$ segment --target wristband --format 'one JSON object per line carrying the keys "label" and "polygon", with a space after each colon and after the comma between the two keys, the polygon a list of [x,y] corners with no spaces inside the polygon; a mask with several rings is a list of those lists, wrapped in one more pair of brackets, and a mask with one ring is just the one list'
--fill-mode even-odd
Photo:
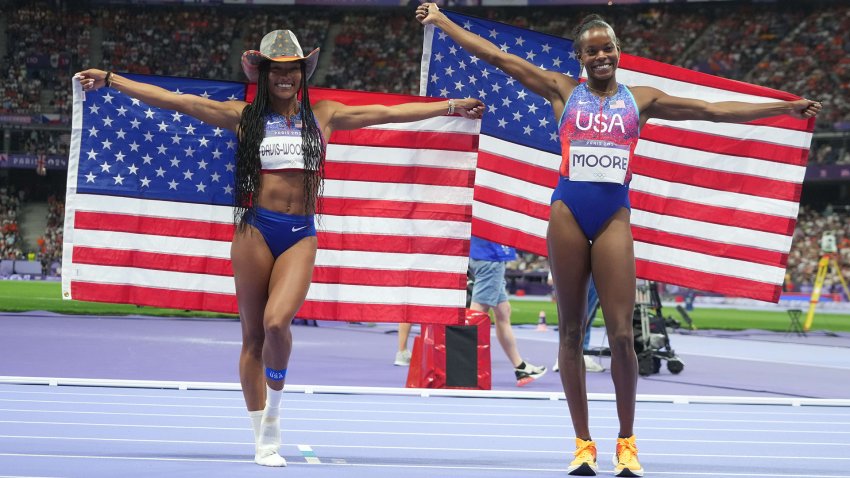
{"label": "wristband", "polygon": [[448,102],[448,108],[447,115],[453,115],[455,111],[455,104],[453,99],[449,99]]}
{"label": "wristband", "polygon": [[113,73],[110,70],[106,75],[104,80],[105,82],[105,86],[107,87],[111,87],[111,78]]}

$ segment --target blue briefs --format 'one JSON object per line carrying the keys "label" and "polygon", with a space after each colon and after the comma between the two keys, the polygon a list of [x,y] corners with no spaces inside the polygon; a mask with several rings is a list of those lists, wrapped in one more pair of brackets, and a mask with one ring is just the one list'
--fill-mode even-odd
{"label": "blue briefs", "polygon": [[596,238],[601,229],[614,214],[621,208],[630,209],[629,194],[628,186],[615,183],[575,181],[570,181],[569,178],[561,176],[552,196],[550,203],[560,200],[569,208],[586,238],[591,241]]}
{"label": "blue briefs", "polygon": [[258,229],[264,238],[268,247],[275,259],[303,238],[316,235],[314,215],[292,215],[273,211],[258,207],[245,213],[244,221]]}

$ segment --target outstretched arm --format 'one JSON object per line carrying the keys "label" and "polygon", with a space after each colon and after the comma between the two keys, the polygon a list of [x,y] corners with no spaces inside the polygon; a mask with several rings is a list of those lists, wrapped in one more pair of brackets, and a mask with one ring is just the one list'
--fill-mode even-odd
{"label": "outstretched arm", "polygon": [[316,114],[323,118],[322,124],[326,125],[332,130],[351,130],[378,124],[411,122],[444,115],[450,112],[457,113],[466,118],[473,119],[480,119],[486,106],[478,99],[467,98],[444,101],[421,103],[409,103],[391,106],[376,105],[348,106],[338,102],[326,100],[318,102],[314,107]]}
{"label": "outstretched arm", "polygon": [[[533,92],[547,99],[555,107],[558,103],[565,104],[566,100],[574,87],[578,84],[575,80],[563,74],[544,70],[518,56],[504,52],[494,44],[481,37],[466,30],[456,24],[440,11],[435,3],[424,3],[417,8],[416,17],[423,25],[431,24],[440,29],[460,45],[463,49],[484,61],[498,68],[517,80]],[[555,108],[557,112],[563,108]]]}
{"label": "outstretched arm", "polygon": [[[196,95],[174,93],[154,85],[134,81],[114,73],[109,73],[110,87],[155,107],[177,111],[194,117],[206,123],[233,131],[237,130],[242,111],[247,103],[240,101],[219,101],[207,99]],[[87,69],[75,75],[80,81],[84,91],[91,91],[96,90],[106,85],[107,71],[95,69]]]}
{"label": "outstretched arm", "polygon": [[641,110],[650,118],[656,118],[670,120],[702,120],[718,122],[741,123],[757,119],[787,114],[800,119],[806,119],[814,117],[819,113],[821,106],[820,102],[804,99],[792,101],[782,101],[763,103],[755,103],[732,101],[717,102],[713,103],[694,99],[671,96],[656,89],[648,88],[643,88],[648,95],[645,99],[650,103]]}

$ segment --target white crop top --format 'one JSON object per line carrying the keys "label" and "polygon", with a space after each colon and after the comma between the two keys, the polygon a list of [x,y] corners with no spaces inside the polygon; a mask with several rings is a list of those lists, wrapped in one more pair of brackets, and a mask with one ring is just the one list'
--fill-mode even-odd
{"label": "white crop top", "polygon": [[301,135],[302,123],[300,113],[288,118],[277,113],[272,113],[266,116],[265,136],[260,146],[261,169],[263,173],[287,170],[303,170],[305,167],[302,147],[303,143]]}

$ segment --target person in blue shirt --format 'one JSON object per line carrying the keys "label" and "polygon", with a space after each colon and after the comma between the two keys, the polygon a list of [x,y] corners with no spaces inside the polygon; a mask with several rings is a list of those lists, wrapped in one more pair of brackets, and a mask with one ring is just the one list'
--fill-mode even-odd
{"label": "person in blue shirt", "polygon": [[516,252],[514,248],[498,244],[472,235],[470,249],[470,261],[469,265],[474,281],[470,309],[490,314],[491,308],[494,312],[497,338],[502,348],[514,367],[518,386],[523,386],[543,376],[547,371],[546,367],[539,367],[526,362],[522,358],[518,350],[515,337],[511,327],[511,307],[507,297],[505,275],[506,263],[516,259]]}

